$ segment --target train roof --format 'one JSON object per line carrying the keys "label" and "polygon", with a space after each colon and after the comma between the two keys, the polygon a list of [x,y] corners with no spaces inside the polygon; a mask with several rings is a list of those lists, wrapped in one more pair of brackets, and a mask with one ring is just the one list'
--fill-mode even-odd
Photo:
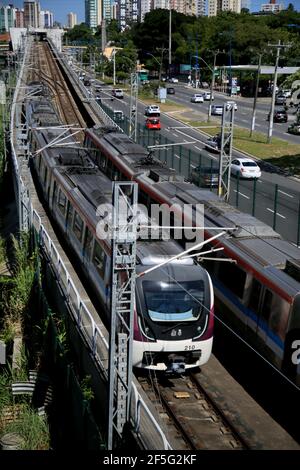
{"label": "train roof", "polygon": [[[247,213],[242,212],[223,201],[211,191],[199,188],[195,185],[184,181],[173,169],[169,169],[156,159],[150,156],[146,149],[135,143],[128,136],[116,132],[107,134],[97,132],[96,136],[116,150],[110,153],[126,165],[128,169],[142,188],[146,188],[153,197],[157,196],[159,201],[168,201],[169,205],[176,204],[202,204],[204,208],[204,222],[207,232],[213,227],[231,227],[235,230],[230,230],[222,239],[222,243],[229,254],[231,253],[239,259],[270,278],[277,278],[278,285],[289,291],[300,290],[300,251],[296,246],[285,240],[268,225]],[[94,130],[88,130],[88,134],[93,136]],[[216,231],[210,231],[212,236]],[[148,165],[144,164],[148,158]]]}
{"label": "train roof", "polygon": [[[60,174],[61,180],[68,184],[72,193],[72,197],[80,207],[81,210],[90,221],[96,230],[97,224],[101,218],[108,211],[104,206],[102,210],[98,207],[102,204],[112,204],[112,182],[99,170],[95,169],[88,171],[83,171],[79,168],[56,168],[56,172]],[[137,246],[137,262],[142,265],[150,265],[157,264],[170,257],[181,253],[182,249],[176,241],[172,240],[139,240]],[[195,264],[192,258],[182,258],[179,260],[175,260],[170,264],[184,266],[191,266]]]}

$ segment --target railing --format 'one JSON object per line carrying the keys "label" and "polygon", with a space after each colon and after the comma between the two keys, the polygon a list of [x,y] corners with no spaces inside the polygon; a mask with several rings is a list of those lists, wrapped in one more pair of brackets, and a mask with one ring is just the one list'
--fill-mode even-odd
{"label": "railing", "polygon": [[[17,142],[15,132],[15,123],[18,122],[17,117],[18,109],[17,104],[23,99],[19,94],[21,84],[29,49],[28,38],[25,44],[25,51],[22,63],[20,67],[19,75],[13,98],[10,120],[10,137],[13,165],[13,170],[17,188],[16,195],[18,202],[18,210],[19,220],[23,217],[24,212],[22,206],[26,206],[26,210],[30,216],[29,221],[31,226],[39,235],[40,242],[51,263],[58,280],[66,298],[73,311],[78,330],[82,333],[85,339],[95,361],[100,367],[105,376],[107,377],[107,364],[105,364],[105,354],[108,358],[108,342],[83,301],[53,241],[44,226],[38,213],[33,207],[29,197],[23,197],[28,194],[28,189],[24,183],[20,173],[20,169],[15,144]],[[136,387],[133,382],[132,387],[131,421],[134,429],[147,448],[167,449],[171,448],[162,430],[142,398],[137,391]],[[147,437],[140,434],[141,426],[142,421],[147,423],[144,427],[147,431]],[[24,226],[23,222],[21,219],[20,228]]]}

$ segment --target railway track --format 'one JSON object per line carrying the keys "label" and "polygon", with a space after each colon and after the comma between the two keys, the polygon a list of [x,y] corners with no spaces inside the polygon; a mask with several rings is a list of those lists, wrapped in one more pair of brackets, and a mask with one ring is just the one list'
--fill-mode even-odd
{"label": "railway track", "polygon": [[234,425],[215,402],[208,392],[202,387],[199,381],[199,374],[190,374],[190,375],[179,377],[139,377],[139,382],[151,400],[155,405],[161,418],[167,426],[169,434],[173,441],[177,442],[177,450],[242,450],[250,448],[247,443],[234,427]]}
{"label": "railway track", "polygon": [[[44,82],[47,85],[51,92],[58,109],[63,122],[74,127],[86,127],[86,124],[67,86],[56,62],[52,55],[50,48],[47,42],[41,42],[34,44],[32,51],[32,57],[31,57],[33,66],[29,75],[30,81],[36,80],[40,82]],[[76,135],[80,141],[83,141],[85,133],[81,132]]]}

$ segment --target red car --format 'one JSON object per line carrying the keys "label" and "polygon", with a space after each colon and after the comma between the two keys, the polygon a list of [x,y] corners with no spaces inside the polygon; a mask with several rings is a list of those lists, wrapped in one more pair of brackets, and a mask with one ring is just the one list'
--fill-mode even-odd
{"label": "red car", "polygon": [[161,130],[161,126],[160,119],[156,118],[147,118],[145,124],[146,128],[149,129]]}

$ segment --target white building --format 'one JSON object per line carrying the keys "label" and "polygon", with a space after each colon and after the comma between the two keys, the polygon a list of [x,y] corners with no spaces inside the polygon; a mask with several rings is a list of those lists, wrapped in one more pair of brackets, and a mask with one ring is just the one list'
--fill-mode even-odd
{"label": "white building", "polygon": [[53,28],[54,21],[54,17],[52,12],[48,10],[43,11],[43,9],[40,13],[40,28]]}
{"label": "white building", "polygon": [[271,1],[267,4],[262,4],[261,7],[261,11],[265,12],[276,13],[281,11],[284,10],[284,4],[278,4],[277,5],[276,0],[269,0]]}
{"label": "white building", "polygon": [[215,16],[221,11],[231,11],[236,13],[240,13],[241,11],[241,0],[208,0],[208,16]]}
{"label": "white building", "polygon": [[77,21],[77,14],[72,12],[70,12],[67,16],[67,24],[68,28],[72,29],[74,26],[78,24]]}

